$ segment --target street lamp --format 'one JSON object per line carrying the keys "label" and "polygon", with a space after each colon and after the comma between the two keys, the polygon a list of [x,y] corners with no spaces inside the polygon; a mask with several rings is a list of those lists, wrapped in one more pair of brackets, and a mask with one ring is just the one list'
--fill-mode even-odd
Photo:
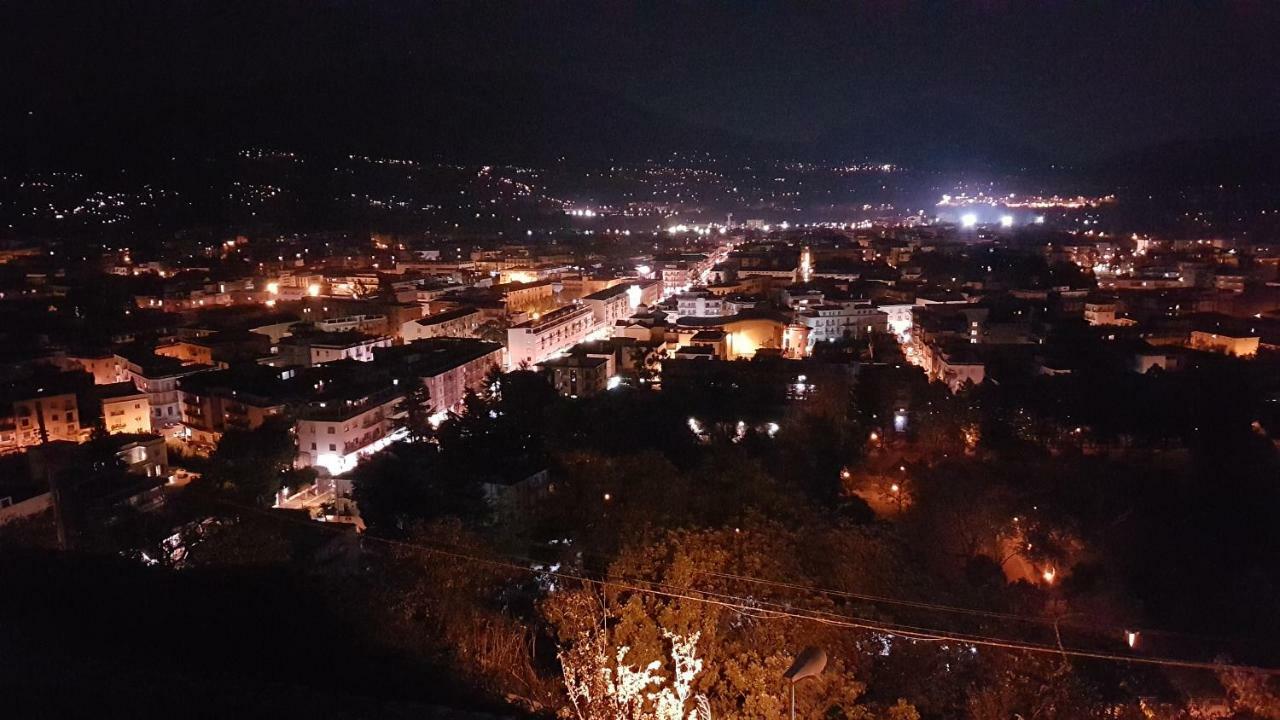
{"label": "street lamp", "polygon": [[824,650],[814,646],[810,646],[803,649],[783,676],[790,682],[790,714],[791,720],[795,719],[795,684],[799,681],[809,677],[815,677],[823,671],[827,663],[827,655]]}

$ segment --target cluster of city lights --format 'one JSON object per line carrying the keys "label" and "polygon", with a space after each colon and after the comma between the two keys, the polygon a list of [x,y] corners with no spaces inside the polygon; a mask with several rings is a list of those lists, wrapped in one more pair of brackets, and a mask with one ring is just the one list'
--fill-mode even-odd
{"label": "cluster of city lights", "polygon": [[[976,227],[981,224],[978,214],[971,212],[960,215],[960,224],[962,228],[971,229]],[[1016,220],[1014,216],[1009,214],[1004,214],[999,217],[998,221],[999,227],[1007,229],[1014,227]],[[1044,216],[1037,215],[1032,218],[1031,224],[1043,224],[1045,220]]]}

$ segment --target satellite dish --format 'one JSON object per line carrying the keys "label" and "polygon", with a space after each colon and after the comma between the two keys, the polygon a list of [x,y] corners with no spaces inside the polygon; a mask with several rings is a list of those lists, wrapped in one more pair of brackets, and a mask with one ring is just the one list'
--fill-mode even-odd
{"label": "satellite dish", "polygon": [[792,665],[783,676],[793,683],[806,678],[819,675],[825,668],[828,658],[824,650],[810,645],[804,649],[796,658]]}

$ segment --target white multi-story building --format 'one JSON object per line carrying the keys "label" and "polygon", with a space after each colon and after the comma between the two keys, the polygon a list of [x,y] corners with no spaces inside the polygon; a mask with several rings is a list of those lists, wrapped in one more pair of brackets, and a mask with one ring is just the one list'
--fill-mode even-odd
{"label": "white multi-story building", "polygon": [[621,284],[587,295],[582,298],[583,305],[591,309],[596,324],[611,328],[617,320],[624,320],[631,316],[632,310],[631,299],[633,295],[630,284]]}
{"label": "white multi-story building", "polygon": [[385,333],[388,329],[388,319],[386,315],[371,315],[359,314],[348,316],[318,320],[314,323],[316,330],[329,333],[344,332],[356,332],[379,335]]}
{"label": "white multi-story building", "polygon": [[888,329],[897,335],[902,336],[906,335],[910,332],[912,325],[912,312],[915,305],[911,303],[900,303],[896,304],[879,304],[878,309],[886,314]]}
{"label": "white multi-story building", "polygon": [[723,314],[723,298],[704,289],[681,293],[676,296],[677,304],[677,316],[682,317],[717,317]]}
{"label": "white multi-story building", "polygon": [[888,326],[888,317],[886,313],[872,306],[849,303],[841,304],[829,303],[811,306],[797,315],[797,320],[809,328],[808,341],[811,347],[817,342],[830,341],[846,338],[862,338],[873,332],[884,332]]}
{"label": "white multi-story building", "polygon": [[569,348],[587,338],[598,326],[591,306],[576,304],[559,308],[536,319],[531,319],[508,328],[508,368],[532,366]]}
{"label": "white multi-story building", "polygon": [[661,268],[661,276],[663,284],[664,293],[668,294],[682,291],[688,288],[692,282],[694,272],[686,261],[669,262]]}
{"label": "white multi-story building", "polygon": [[150,408],[152,431],[163,434],[166,429],[178,427],[182,420],[181,403],[178,381],[183,377],[210,369],[209,365],[185,365],[176,359],[159,356],[128,358],[121,355],[121,364],[127,373],[127,377],[141,392],[146,394]]}
{"label": "white multi-story building", "polygon": [[362,458],[384,448],[405,434],[397,408],[404,394],[400,387],[393,386],[367,395],[344,399],[336,398],[312,403],[299,413],[295,428],[299,451],[296,463],[299,467],[312,467],[325,470],[333,476],[353,469]]}
{"label": "white multi-story building", "polygon": [[482,389],[489,374],[503,365],[504,350],[501,344],[469,338],[441,337],[421,340],[376,351],[376,363],[394,368],[400,376],[409,375],[419,378],[428,390],[428,401],[432,415],[436,415],[459,409],[468,391],[478,391]]}
{"label": "white multi-story building", "polygon": [[311,333],[283,338],[279,344],[276,361],[270,364],[283,365],[313,366],[345,359],[367,362],[372,361],[374,348],[387,347],[392,344],[391,338],[384,336],[373,336],[355,332],[337,332],[333,333]]}
{"label": "white multi-story building", "polygon": [[476,307],[462,306],[406,322],[401,326],[401,337],[406,343],[421,339],[440,337],[475,337],[476,331],[484,321],[484,316]]}
{"label": "white multi-story building", "polygon": [[142,434],[151,432],[151,413],[147,394],[136,388],[131,381],[98,386],[96,393],[100,401],[105,429],[110,433]]}

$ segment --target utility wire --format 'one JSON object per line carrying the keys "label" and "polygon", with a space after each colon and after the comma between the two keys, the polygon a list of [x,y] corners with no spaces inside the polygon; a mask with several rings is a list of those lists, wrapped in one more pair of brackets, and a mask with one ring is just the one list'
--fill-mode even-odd
{"label": "utility wire", "polygon": [[1255,643],[1258,641],[1242,638],[1204,635],[1136,626],[1125,626],[1103,625],[1068,621],[1064,618],[1042,617],[995,611],[990,611],[943,604],[851,592],[803,584],[772,580],[721,572],[703,571],[704,575],[754,584],[800,590],[833,596],[933,611],[1050,626],[1059,625],[1094,631],[1135,632],[1150,635],[1158,635],[1206,641],[1241,643]]}
{"label": "utility wire", "polygon": [[[830,626],[864,630],[920,641],[953,642],[970,645],[1128,663],[1207,670],[1231,670],[1280,677],[1280,668],[1272,668],[1148,656],[1133,656],[1110,652],[1070,648],[928,628],[916,627],[750,599],[732,595],[696,590],[694,595],[673,586],[645,580],[649,588],[616,576],[599,579],[559,570],[540,570],[506,559],[495,559],[438,547],[363,534],[362,540],[463,561],[597,586],[701,603],[722,607],[746,614],[769,612],[774,620],[781,617],[818,623]],[[339,528],[307,520],[296,520],[268,510],[223,502],[230,506],[268,516],[281,521],[318,529],[347,532]]]}

